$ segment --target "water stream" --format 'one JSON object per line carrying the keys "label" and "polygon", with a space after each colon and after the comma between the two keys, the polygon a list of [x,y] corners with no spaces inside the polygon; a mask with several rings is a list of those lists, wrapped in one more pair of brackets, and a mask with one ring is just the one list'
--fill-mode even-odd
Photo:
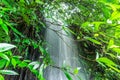
{"label": "water stream", "polygon": [[[61,25],[57,25],[53,23],[49,22],[46,22],[46,23],[48,27],[46,31],[46,40],[48,43],[47,42],[48,46],[47,44],[48,49],[48,53],[49,53],[52,60],[54,64],[53,64],[55,67],[50,66],[46,68],[48,69],[46,69],[44,74],[46,79],[47,80],[68,80],[65,75],[63,71],[62,72],[61,67],[69,67],[70,69],[71,74],[70,72],[70,74],[73,80],[88,80],[85,72],[84,67],[81,62],[82,62],[81,59],[78,58],[78,52],[77,47],[75,42],[70,34],[69,35],[63,30]],[[72,74],[72,72],[77,68],[79,68],[80,69],[78,74],[76,75]],[[78,76],[81,78],[76,77]]]}

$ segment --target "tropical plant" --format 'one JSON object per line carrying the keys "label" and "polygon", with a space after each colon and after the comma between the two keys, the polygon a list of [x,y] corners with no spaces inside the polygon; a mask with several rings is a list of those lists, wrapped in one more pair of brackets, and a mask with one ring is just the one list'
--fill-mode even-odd
{"label": "tropical plant", "polygon": [[[46,24],[45,25],[46,21],[44,18],[45,17],[49,18],[53,20],[56,20],[55,15],[57,15],[57,19],[58,21],[58,17],[64,24],[63,29],[66,33],[70,33],[73,35],[74,39],[78,44],[79,49],[80,51],[79,58],[81,58],[85,60],[85,65],[87,65],[88,71],[89,75],[90,73],[90,78],[92,78],[95,80],[119,80],[120,78],[120,44],[119,40],[120,36],[120,8],[119,4],[120,4],[119,0],[71,0],[63,0],[65,1],[59,0],[0,0],[0,65],[0,80],[8,79],[21,80],[28,79],[28,80],[32,79],[34,80],[38,78],[40,80],[44,80],[43,74],[43,70],[47,67],[45,66],[51,65],[52,62],[47,51],[47,48],[45,48],[46,43],[44,35],[45,34]],[[65,73],[66,77],[70,80],[72,80],[70,74],[66,68],[68,67],[63,67],[65,68],[58,68],[60,69]],[[12,75],[18,75],[13,77],[6,76],[3,74]],[[78,73],[78,70],[74,69],[76,70],[72,72],[74,73]],[[64,27],[68,25],[68,28]],[[60,24],[55,24],[58,25]],[[6,44],[9,43],[11,44]]]}

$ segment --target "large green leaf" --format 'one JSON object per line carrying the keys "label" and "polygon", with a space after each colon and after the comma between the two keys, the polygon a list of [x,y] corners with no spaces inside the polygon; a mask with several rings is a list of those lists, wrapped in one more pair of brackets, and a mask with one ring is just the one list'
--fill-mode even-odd
{"label": "large green leaf", "polygon": [[110,18],[112,20],[119,19],[120,17],[120,12],[118,11],[114,11],[116,12],[113,12]]}
{"label": "large green leaf", "polygon": [[11,70],[0,70],[0,74],[13,75],[17,75],[19,74]]}
{"label": "large green leaf", "polygon": [[103,63],[107,65],[116,66],[118,65],[116,64],[111,60],[106,57],[100,57],[102,58],[98,58],[97,61]]}
{"label": "large green leaf", "polygon": [[0,43],[0,52],[3,52],[11,49],[16,47],[16,46],[11,44],[5,43]]}
{"label": "large green leaf", "polygon": [[[111,60],[105,57],[103,57],[98,59],[97,58],[97,62],[100,64],[103,63],[107,66],[114,70],[115,71],[120,73],[120,71],[117,67],[117,64],[116,64]],[[103,64],[102,66],[104,66]]]}
{"label": "large green leaf", "polygon": [[83,37],[86,39],[96,44],[101,45],[101,42],[98,41],[90,37]]}

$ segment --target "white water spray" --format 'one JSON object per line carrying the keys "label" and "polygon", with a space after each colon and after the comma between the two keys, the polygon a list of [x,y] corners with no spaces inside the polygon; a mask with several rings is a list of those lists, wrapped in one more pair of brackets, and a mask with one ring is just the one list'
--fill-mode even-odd
{"label": "white water spray", "polygon": [[[44,75],[46,79],[47,80],[68,80],[68,79],[65,75],[63,70],[62,69],[63,67],[68,68],[69,66],[69,71],[68,71],[70,75],[72,78],[72,80],[88,80],[87,73],[86,73],[84,68],[86,67],[82,65],[82,59],[79,59],[78,56],[78,51],[77,46],[75,42],[72,37],[72,35],[68,32],[67,34],[66,32],[63,28],[63,23],[65,27],[65,23],[62,22],[65,22],[62,17],[65,15],[61,15],[58,10],[61,9],[63,9],[65,11],[73,11],[71,10],[67,10],[69,6],[63,3],[61,4],[61,8],[57,9],[53,9],[52,7],[52,11],[49,11],[47,15],[52,14],[52,18],[51,19],[49,18],[44,19],[46,20],[47,29],[46,30],[46,39],[48,46],[47,44],[48,50],[49,55],[50,53],[50,58],[51,58],[54,64],[51,64],[54,66],[51,66],[47,67],[47,68],[44,73]],[[77,75],[74,74],[74,70],[76,69],[80,69]],[[66,16],[68,17],[64,17],[64,19],[69,18],[71,17],[66,13]],[[80,10],[76,10],[79,8],[76,8],[72,10],[78,11]],[[52,6],[48,6],[49,9]],[[54,20],[52,19],[53,17],[54,19]],[[65,28],[67,28],[66,26]]]}
{"label": "white water spray", "polygon": [[[56,67],[52,67],[52,66],[47,68],[45,71],[45,76],[46,80],[68,80],[65,75],[63,71],[59,68],[65,67],[69,67],[70,69],[70,74],[73,80],[83,80],[87,80],[86,75],[84,70],[84,66],[82,65],[78,59],[78,52],[76,44],[73,39],[71,35],[67,36],[69,35],[61,28],[63,27],[59,25],[55,25],[54,23],[47,22],[45,23],[49,26],[48,27],[46,31],[46,40],[48,43],[47,48],[48,46],[48,53],[49,53],[51,58],[54,63],[54,66]],[[76,68],[82,68],[79,71],[78,75],[76,75],[72,74]],[[78,78],[78,76],[81,78],[81,79]]]}

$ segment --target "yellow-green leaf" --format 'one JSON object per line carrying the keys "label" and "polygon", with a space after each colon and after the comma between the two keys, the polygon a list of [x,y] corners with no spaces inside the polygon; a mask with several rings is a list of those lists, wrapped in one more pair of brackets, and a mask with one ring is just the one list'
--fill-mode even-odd
{"label": "yellow-green leaf", "polygon": [[98,41],[90,37],[83,37],[86,39],[96,44],[100,45],[102,44]]}
{"label": "yellow-green leaf", "polygon": [[4,80],[4,78],[1,74],[0,76],[0,80]]}
{"label": "yellow-green leaf", "polygon": [[97,61],[103,63],[107,65],[117,66],[117,64],[116,64],[111,60],[105,57],[100,57],[102,58],[98,58]]}

